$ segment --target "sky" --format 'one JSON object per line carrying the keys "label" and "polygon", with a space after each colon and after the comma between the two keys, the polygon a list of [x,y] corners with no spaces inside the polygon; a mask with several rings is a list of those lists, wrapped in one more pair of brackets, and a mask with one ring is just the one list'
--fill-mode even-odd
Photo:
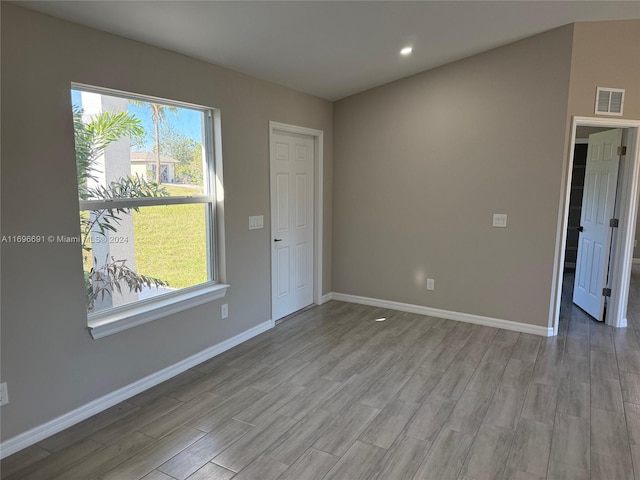
{"label": "sky", "polygon": [[[202,120],[203,112],[196,110],[182,107],[178,107],[178,115],[166,110],[165,121],[173,126],[177,130],[197,142],[202,143]],[[151,111],[149,107],[145,106],[140,106],[129,103],[128,108],[128,112],[136,117],[141,121],[146,133],[145,138],[145,144],[134,149],[138,151],[152,151],[154,143],[154,128],[151,116]],[[82,101],[80,91],[72,89],[72,104],[82,107]]]}

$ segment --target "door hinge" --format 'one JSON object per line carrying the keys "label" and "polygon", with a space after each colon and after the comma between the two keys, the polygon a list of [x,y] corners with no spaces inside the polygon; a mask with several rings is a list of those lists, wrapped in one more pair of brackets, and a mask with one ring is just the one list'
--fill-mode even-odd
{"label": "door hinge", "polygon": [[611,295],[611,289],[609,288],[603,288],[602,293],[602,295],[606,297],[610,297]]}
{"label": "door hinge", "polygon": [[611,219],[610,220],[610,227],[613,228],[618,228],[619,226],[619,219],[613,218]]}
{"label": "door hinge", "polygon": [[618,156],[622,155],[626,155],[627,147],[625,146],[619,146],[617,150],[617,154]]}

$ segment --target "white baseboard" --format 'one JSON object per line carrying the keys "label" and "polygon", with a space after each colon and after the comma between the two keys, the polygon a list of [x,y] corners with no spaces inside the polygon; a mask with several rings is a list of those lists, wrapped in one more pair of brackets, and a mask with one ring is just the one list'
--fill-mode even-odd
{"label": "white baseboard", "polygon": [[320,302],[319,305],[321,305],[332,300],[333,298],[333,292],[330,292],[330,293],[324,295],[320,298]]}
{"label": "white baseboard", "polygon": [[538,335],[547,337],[554,335],[553,328],[538,326],[505,320],[501,319],[439,309],[417,305],[403,303],[366,297],[357,296],[333,292],[331,295],[333,300],[349,302],[413,313],[487,326],[525,333]]}
{"label": "white baseboard", "polygon": [[640,264],[640,258],[632,258],[632,264]]}
{"label": "white baseboard", "polygon": [[274,321],[268,320],[231,338],[206,349],[183,360],[84,405],[74,410],[7,440],[0,444],[0,458],[4,458],[84,420],[175,376],[217,355],[274,327]]}
{"label": "white baseboard", "polygon": [[627,328],[628,325],[627,318],[624,318],[620,320],[619,328]]}

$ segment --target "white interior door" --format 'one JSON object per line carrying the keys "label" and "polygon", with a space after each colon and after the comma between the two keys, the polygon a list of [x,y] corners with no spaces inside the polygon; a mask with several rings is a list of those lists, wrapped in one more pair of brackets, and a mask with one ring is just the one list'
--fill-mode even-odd
{"label": "white interior door", "polygon": [[611,232],[610,221],[614,213],[619,164],[618,148],[621,144],[622,129],[615,129],[590,135],[589,139],[581,215],[581,231],[579,239],[573,297],[574,303],[598,320],[603,320],[604,304],[603,288],[607,287],[611,242]]}
{"label": "white interior door", "polygon": [[313,300],[314,200],[314,142],[311,136],[275,131],[272,136],[271,149],[271,206],[272,278],[272,316],[274,321],[312,304]]}

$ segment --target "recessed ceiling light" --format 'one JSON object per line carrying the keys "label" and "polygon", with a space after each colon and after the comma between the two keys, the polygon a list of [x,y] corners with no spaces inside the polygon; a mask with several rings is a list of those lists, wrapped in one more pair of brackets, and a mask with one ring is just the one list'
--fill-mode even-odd
{"label": "recessed ceiling light", "polygon": [[406,56],[412,53],[412,47],[405,47],[399,52],[403,55]]}
{"label": "recessed ceiling light", "polygon": [[381,322],[386,320],[386,318],[379,318],[375,320],[377,322]]}

